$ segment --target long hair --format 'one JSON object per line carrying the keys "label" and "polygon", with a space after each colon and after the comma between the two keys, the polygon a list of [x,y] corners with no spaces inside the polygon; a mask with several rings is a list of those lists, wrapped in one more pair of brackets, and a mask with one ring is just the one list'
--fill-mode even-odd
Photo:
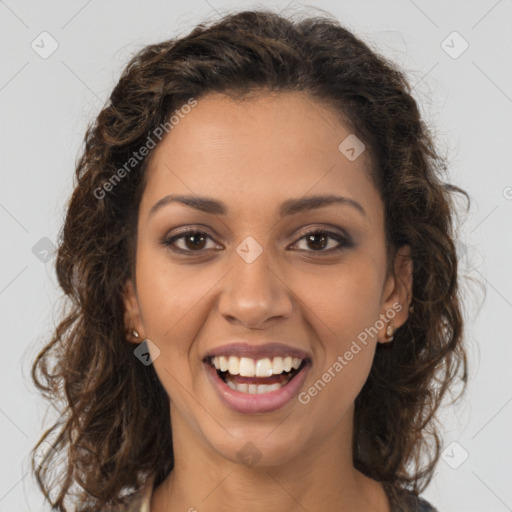
{"label": "long hair", "polygon": [[[393,343],[378,345],[370,374],[355,403],[353,457],[354,467],[377,481],[419,493],[428,485],[440,455],[440,432],[435,413],[460,372],[464,390],[467,370],[454,240],[454,193],[468,194],[443,180],[448,166],[435,147],[431,133],[421,118],[408,81],[402,72],[333,19],[323,15],[293,21],[270,11],[243,11],[195,27],[188,35],[145,47],[129,61],[104,108],[86,132],[84,149],[77,164],[74,189],[60,236],[55,269],[68,306],[50,341],[40,352],[32,367],[32,377],[39,390],[52,402],[60,404],[60,418],[42,436],[34,452],[51,442],[40,465],[33,464],[33,471],[46,498],[57,510],[67,512],[66,501],[75,497],[82,512],[120,504],[128,489],[138,489],[153,475],[158,486],[174,466],[168,397],[151,365],[145,367],[133,356],[133,345],[126,340],[122,291],[126,279],[132,278],[138,209],[144,186],[148,156],[127,168],[126,163],[170,117],[193,98],[197,101],[210,92],[221,92],[240,98],[259,91],[279,92],[304,91],[336,112],[365,145],[372,158],[371,177],[384,202],[387,248],[391,257],[401,245],[410,244],[413,263],[413,315],[396,331]],[[113,175],[123,176],[112,185]]]}

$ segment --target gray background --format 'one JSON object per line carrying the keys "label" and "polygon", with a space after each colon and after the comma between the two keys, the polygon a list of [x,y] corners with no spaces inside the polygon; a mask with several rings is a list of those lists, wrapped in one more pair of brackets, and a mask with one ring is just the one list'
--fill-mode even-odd
{"label": "gray background", "polygon": [[[190,0],[185,3],[157,1],[0,1],[0,68],[1,156],[0,219],[2,233],[0,277],[0,307],[2,339],[0,417],[0,512],[43,511],[42,499],[29,472],[30,450],[41,434],[46,405],[33,388],[28,376],[31,362],[59,316],[60,306],[51,250],[59,231],[86,125],[97,115],[129,57],[144,45],[187,33],[196,23],[234,9],[264,6],[291,13],[301,9],[300,2],[228,2],[220,0]],[[512,201],[512,175],[510,166],[512,95],[512,0],[452,1],[399,0],[391,1],[324,1],[307,3],[331,13],[355,33],[406,70],[426,121],[434,126],[440,149],[450,157],[450,180],[468,191],[473,201],[470,213],[462,218],[459,238],[462,284],[468,299],[465,311],[471,380],[465,400],[455,407],[446,406],[442,412],[445,451],[432,482],[423,495],[443,512],[512,510],[511,461],[512,392],[510,319],[512,315],[511,235]],[[486,293],[471,282],[476,279],[485,285]],[[55,52],[47,56],[52,44],[59,44]]]}

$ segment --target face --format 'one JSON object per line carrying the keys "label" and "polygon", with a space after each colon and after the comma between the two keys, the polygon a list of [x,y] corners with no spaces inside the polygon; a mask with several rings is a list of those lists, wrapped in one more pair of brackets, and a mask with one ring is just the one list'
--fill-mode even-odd
{"label": "face", "polygon": [[[411,263],[406,249],[397,252],[393,273],[387,274],[383,203],[367,172],[368,158],[366,151],[354,160],[342,153],[338,147],[351,132],[329,109],[302,93],[281,93],[240,102],[216,93],[201,98],[153,151],[139,211],[135,282],[128,281],[125,293],[126,323],[152,342],[155,369],[170,398],[173,433],[201,447],[206,454],[235,461],[249,440],[258,450],[261,464],[273,465],[296,459],[330,436],[349,436],[354,402],[369,374],[377,342],[386,342],[386,317],[395,329],[405,322],[411,287]],[[279,357],[285,366],[287,356],[299,368],[283,374]],[[313,196],[338,196],[336,201],[305,202]],[[177,196],[190,196],[189,205],[171,198]],[[255,388],[263,381],[274,388]]]}

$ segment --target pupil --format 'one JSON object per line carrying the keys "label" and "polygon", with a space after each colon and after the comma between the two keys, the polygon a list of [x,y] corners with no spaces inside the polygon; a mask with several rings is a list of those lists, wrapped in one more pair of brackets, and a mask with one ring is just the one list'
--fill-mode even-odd
{"label": "pupil", "polygon": [[317,236],[318,237],[322,240],[321,247],[314,247],[317,248],[324,248],[325,246],[324,241],[325,243],[326,238],[324,235],[320,234],[310,234],[308,238],[311,243],[312,241],[314,246],[315,245],[314,240]]}
{"label": "pupil", "polygon": [[[203,236],[199,233],[192,233],[186,238],[187,244],[191,243],[189,247],[196,248],[202,248],[202,243],[204,243],[205,237]],[[200,238],[199,239],[199,243],[194,243],[193,240],[196,237]]]}

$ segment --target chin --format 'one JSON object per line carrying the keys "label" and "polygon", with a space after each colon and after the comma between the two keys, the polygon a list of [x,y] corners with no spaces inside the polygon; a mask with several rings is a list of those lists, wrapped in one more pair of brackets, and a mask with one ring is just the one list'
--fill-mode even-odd
{"label": "chin", "polygon": [[212,448],[223,458],[235,464],[243,465],[249,468],[273,467],[282,465],[298,457],[304,448],[304,435],[297,432],[297,436],[292,436],[284,428],[280,434],[270,434],[275,427],[266,426],[262,428],[256,428],[252,426],[246,429],[240,428],[232,437],[226,434],[221,442],[211,441]]}

